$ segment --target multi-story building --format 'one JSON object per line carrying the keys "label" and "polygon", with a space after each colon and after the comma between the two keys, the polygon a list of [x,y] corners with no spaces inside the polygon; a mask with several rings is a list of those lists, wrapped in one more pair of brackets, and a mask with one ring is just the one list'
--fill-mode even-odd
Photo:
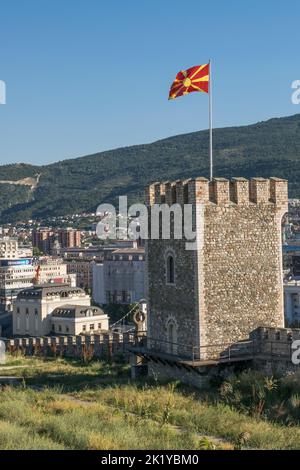
{"label": "multi-story building", "polygon": [[100,304],[116,303],[127,304],[138,301],[146,297],[145,260],[145,250],[141,247],[127,248],[119,249],[106,253],[103,263],[93,263],[93,297],[94,301]]}
{"label": "multi-story building", "polygon": [[64,258],[67,264],[67,272],[70,274],[75,274],[77,279],[77,286],[86,289],[93,289],[93,282],[94,264],[96,263],[101,264],[109,255],[117,249],[130,248],[137,248],[137,243],[132,240],[127,240],[125,241],[120,241],[110,245],[92,246],[84,248],[79,247],[67,248],[61,251],[64,255]]}
{"label": "multi-story building", "polygon": [[300,280],[293,279],[284,282],[284,306],[285,314],[286,326],[300,327]]}
{"label": "multi-story building", "polygon": [[40,228],[32,231],[32,246],[38,248],[42,253],[49,254],[50,254],[52,249],[55,238],[55,234],[53,230],[48,228]]}
{"label": "multi-story building", "polygon": [[172,221],[169,239],[150,237],[147,243],[148,284],[149,288],[148,301],[148,335],[154,339],[153,348],[161,348],[162,351],[194,358],[196,354],[203,358],[212,353],[214,345],[229,344],[248,338],[249,334],[259,326],[284,328],[284,314],[281,224],[288,207],[287,181],[276,178],[254,178],[249,181],[243,178],[235,178],[231,181],[220,177],[208,182],[204,177],[189,180],[153,184],[148,187],[147,196],[150,214],[153,205],[165,203],[170,207],[176,203],[183,209],[183,204],[190,204],[193,210],[192,221],[184,216],[183,223],[191,222],[196,238],[192,244],[183,237],[179,240]]}
{"label": "multi-story building", "polygon": [[28,246],[29,245],[19,245],[18,249],[19,253],[19,258],[31,258],[33,256],[33,252],[32,245]]}
{"label": "multi-story building", "polygon": [[66,261],[67,271],[68,275],[69,274],[75,275],[76,277],[77,286],[86,289],[92,289],[93,285],[93,267],[94,261],[88,260],[89,259],[82,260],[74,259],[70,261]]}
{"label": "multi-story building", "polygon": [[81,234],[80,230],[73,229],[71,228],[55,230],[50,228],[41,228],[32,231],[32,242],[33,246],[38,248],[41,252],[47,254],[51,254],[56,242],[57,242],[61,249],[66,248],[81,247]]}
{"label": "multi-story building", "polygon": [[290,275],[294,277],[300,278],[300,245],[295,245],[290,244],[286,245],[283,245],[284,265],[286,272],[289,272]]}
{"label": "multi-story building", "polygon": [[58,240],[62,248],[67,248],[80,247],[81,245],[81,234],[80,230],[72,229],[73,228],[69,228],[65,229],[62,229],[58,231]]}
{"label": "multi-story building", "polygon": [[48,335],[52,333],[59,334],[76,334],[85,333],[108,329],[108,316],[100,309],[91,305],[91,298],[82,289],[62,284],[47,284],[45,285],[35,286],[22,290],[14,301],[13,306],[13,334],[19,336],[41,336]]}
{"label": "multi-story building", "polygon": [[76,305],[64,305],[60,307],[57,307],[53,310],[51,315],[52,319],[52,327],[51,332],[54,334],[75,335],[86,334],[90,334],[109,329],[109,317],[99,307],[93,306],[84,307]]}
{"label": "multi-story building", "polygon": [[6,237],[0,238],[0,258],[9,259],[15,259],[20,257],[19,252],[18,240],[15,238],[8,237],[4,236]]}

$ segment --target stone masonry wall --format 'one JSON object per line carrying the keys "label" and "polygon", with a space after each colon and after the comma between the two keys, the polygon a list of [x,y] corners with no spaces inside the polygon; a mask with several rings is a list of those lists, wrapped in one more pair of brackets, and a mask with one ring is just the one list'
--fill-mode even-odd
{"label": "stone masonry wall", "polygon": [[[235,178],[231,181],[221,178],[217,178],[210,182],[202,177],[193,180],[161,183],[156,183],[148,188],[147,194],[149,206],[166,203],[170,206],[175,203],[184,204],[189,203],[193,205],[193,226],[197,231],[197,250],[186,251],[184,240],[149,240],[147,247],[147,255],[149,294],[149,336],[167,341],[167,321],[172,318],[177,327],[177,342],[184,345],[200,346],[234,342],[248,337],[250,332],[259,326],[274,327],[284,327],[282,279],[281,234],[281,218],[287,210],[287,181],[275,178],[266,179],[256,178],[249,181],[243,178]],[[175,285],[167,285],[165,256],[169,252],[173,252],[175,260]]]}
{"label": "stone masonry wall", "polygon": [[[163,240],[159,242],[149,240],[148,245],[148,267],[149,271],[148,290],[149,294],[148,298],[149,302],[148,308],[150,312],[148,316],[148,341],[150,345],[151,338],[159,341],[154,341],[156,349],[161,349],[168,352],[168,343],[167,328],[168,322],[173,321],[177,329],[178,354],[190,356],[192,353],[192,347],[198,345],[199,339],[199,320],[196,291],[197,286],[196,279],[196,257],[194,252],[186,252],[182,241],[176,240],[171,243],[167,240]],[[168,285],[166,282],[166,253],[172,251],[175,255],[175,285]]]}

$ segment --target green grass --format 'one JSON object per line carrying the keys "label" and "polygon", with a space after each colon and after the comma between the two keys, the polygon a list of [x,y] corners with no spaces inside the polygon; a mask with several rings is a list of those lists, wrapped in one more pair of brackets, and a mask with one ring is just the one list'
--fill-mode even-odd
{"label": "green grass", "polygon": [[261,449],[300,449],[300,427],[275,423],[259,417],[253,417],[229,404],[223,403],[215,391],[209,395],[186,388],[177,383],[159,384],[152,381],[131,382],[128,365],[110,364],[96,361],[89,364],[62,359],[10,358],[7,363],[8,369],[1,365],[0,375],[13,375],[23,378],[19,387],[4,387],[0,393],[0,449],[94,449],[98,450],[121,449],[186,449],[190,450],[206,448],[231,449],[236,446],[242,433],[249,435],[245,447]]}

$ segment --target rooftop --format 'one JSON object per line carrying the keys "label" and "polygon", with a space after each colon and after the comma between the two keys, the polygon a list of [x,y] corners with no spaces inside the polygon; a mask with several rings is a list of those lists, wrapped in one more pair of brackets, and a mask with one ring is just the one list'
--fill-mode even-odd
{"label": "rooftop", "polygon": [[79,296],[87,295],[83,289],[76,287],[72,287],[67,284],[57,283],[58,284],[52,283],[37,285],[23,290],[18,294],[17,298],[48,298],[59,295],[61,297],[71,297],[75,295],[81,295]]}
{"label": "rooftop", "polygon": [[137,248],[120,248],[113,251],[112,254],[145,254],[145,251],[144,247],[139,247]]}

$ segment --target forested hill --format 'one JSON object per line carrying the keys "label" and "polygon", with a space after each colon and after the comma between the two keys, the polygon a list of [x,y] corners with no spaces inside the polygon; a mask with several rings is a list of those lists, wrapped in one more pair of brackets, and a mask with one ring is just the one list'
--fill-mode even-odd
{"label": "forested hill", "polygon": [[[172,137],[149,144],[127,147],[62,161],[47,166],[33,166],[25,164],[0,165],[0,222],[12,222],[25,219],[68,214],[85,210],[94,210],[102,202],[113,202],[117,196],[127,194],[131,199],[142,199],[144,186],[148,183],[159,180],[172,180],[197,176],[208,176],[208,131],[202,131]],[[282,177],[289,180],[290,197],[300,197],[300,114],[289,117],[277,118],[247,126],[215,129],[214,134],[215,176],[229,177],[236,176],[252,177],[257,176],[267,177],[272,176]]]}

